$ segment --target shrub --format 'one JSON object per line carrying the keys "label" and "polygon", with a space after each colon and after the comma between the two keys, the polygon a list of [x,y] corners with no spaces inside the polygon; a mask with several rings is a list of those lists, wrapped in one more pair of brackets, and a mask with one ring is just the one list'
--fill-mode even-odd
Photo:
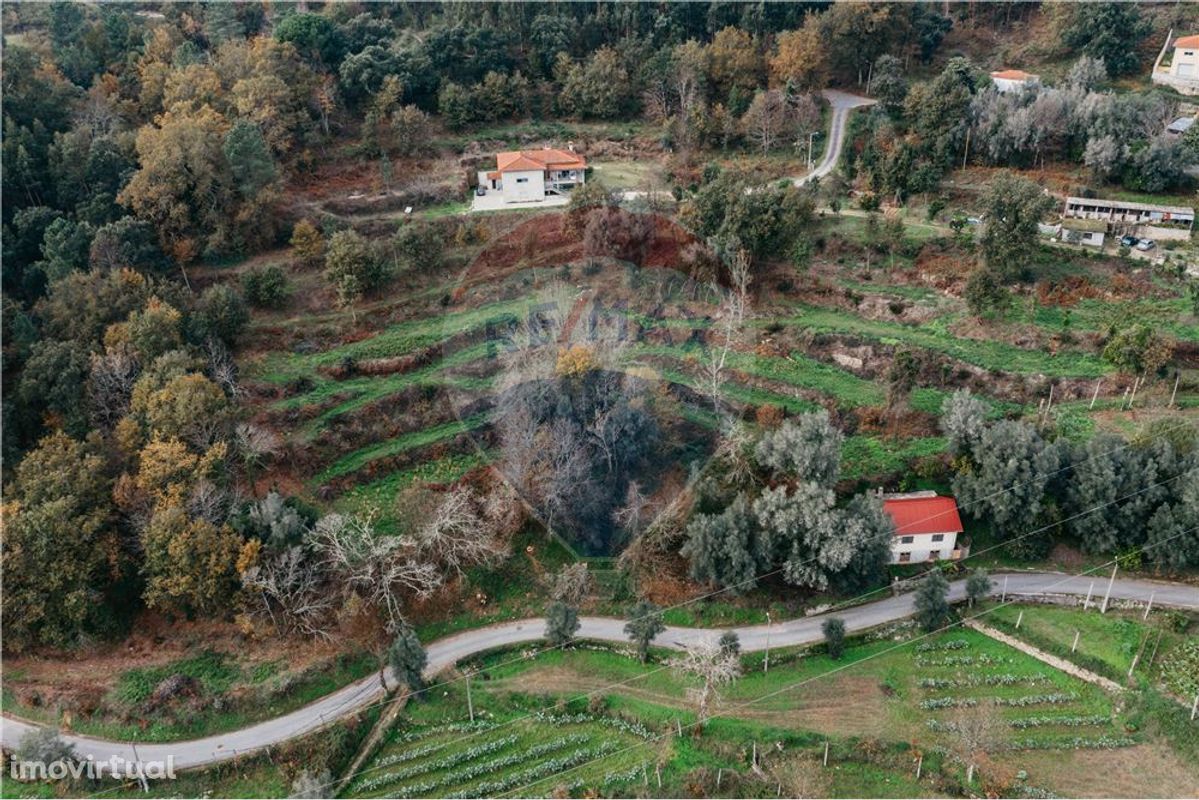
{"label": "shrub", "polygon": [[262,268],[248,271],[243,275],[241,280],[243,293],[248,303],[254,307],[263,308],[280,308],[285,304],[289,293],[286,276],[282,268],[277,265],[270,265]]}

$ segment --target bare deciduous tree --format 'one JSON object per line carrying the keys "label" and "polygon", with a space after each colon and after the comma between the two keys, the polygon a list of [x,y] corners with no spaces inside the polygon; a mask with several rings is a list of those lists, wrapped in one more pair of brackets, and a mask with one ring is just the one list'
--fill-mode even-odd
{"label": "bare deciduous tree", "polygon": [[331,638],[331,615],[334,605],[335,594],[327,590],[325,570],[299,544],[267,557],[242,573],[241,577],[249,612],[252,616],[269,620],[279,635],[298,634]]}
{"label": "bare deciduous tree", "polygon": [[994,705],[989,703],[959,709],[952,716],[949,727],[957,744],[958,753],[968,765],[967,784],[971,782],[979,758],[995,747],[1001,741],[1005,727],[1005,723]]}
{"label": "bare deciduous tree", "polygon": [[689,645],[681,656],[672,659],[667,663],[677,671],[696,676],[702,681],[702,685],[688,690],[688,695],[695,701],[697,710],[697,730],[701,730],[709,717],[710,706],[717,697],[717,687],[731,682],[741,675],[741,667],[738,655],[730,650],[722,648],[718,640],[712,639],[701,639]]}
{"label": "bare deciduous tree", "polygon": [[563,568],[549,578],[549,587],[551,598],[576,608],[590,592],[592,588],[592,579],[586,562],[577,562]]}
{"label": "bare deciduous tree", "polygon": [[442,578],[435,565],[417,557],[412,544],[404,538],[385,535],[377,532],[369,519],[339,514],[330,514],[317,522],[310,540],[324,566],[334,578],[344,598],[355,595],[383,613],[388,630],[395,632],[404,623],[403,606],[405,596],[428,597],[442,584]]}
{"label": "bare deciduous tree", "polygon": [[104,355],[94,354],[92,358],[88,387],[92,418],[99,427],[109,429],[128,414],[133,386],[140,373],[140,364],[131,350],[126,347],[107,351]]}
{"label": "bare deciduous tree", "polygon": [[722,389],[726,380],[725,373],[728,357],[736,341],[741,335],[749,304],[748,288],[751,281],[750,269],[751,259],[748,251],[737,246],[728,261],[732,290],[726,294],[720,311],[719,342],[714,341],[710,344],[707,368],[707,384],[714,411],[720,416]]}
{"label": "bare deciduous tree", "polygon": [[481,512],[479,498],[470,488],[459,486],[447,492],[426,523],[415,531],[414,535],[420,555],[461,576],[465,568],[477,565],[493,565],[504,555],[504,549],[497,540],[494,529]]}

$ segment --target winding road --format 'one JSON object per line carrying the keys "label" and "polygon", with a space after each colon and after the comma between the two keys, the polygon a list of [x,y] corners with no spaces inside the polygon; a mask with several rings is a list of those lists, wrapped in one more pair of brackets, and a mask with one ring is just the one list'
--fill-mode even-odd
{"label": "winding road", "polygon": [[821,160],[811,172],[806,175],[793,180],[794,185],[801,186],[811,180],[823,177],[832,172],[842,153],[849,114],[855,108],[875,104],[875,100],[841,91],[829,89],[822,93],[830,104],[832,112],[828,144]]}
{"label": "winding road", "polygon": [[[119,742],[74,735],[63,735],[81,757],[93,756],[99,762],[115,756],[128,762],[165,761],[169,755],[178,769],[214,764],[305,735],[371,704],[384,695],[377,674],[349,685],[309,705],[282,716],[233,731],[196,740],[162,743]],[[463,659],[493,649],[542,640],[545,620],[533,618],[478,628],[439,639],[427,645],[429,676],[437,675]],[[1034,573],[1001,573],[993,576],[996,594],[1003,590],[1006,580],[1008,597],[1051,594],[1102,597],[1108,586],[1107,576],[1085,577],[1040,572]],[[734,628],[745,651],[813,643],[822,640],[821,625],[828,613],[778,623]],[[1116,579],[1111,588],[1111,599],[1148,603],[1152,597],[1154,605],[1199,610],[1199,586],[1134,579]],[[902,619],[914,613],[914,595],[909,593],[837,611],[835,615],[843,620],[849,632],[859,631]],[[583,617],[577,638],[626,643],[623,619],[602,617]],[[656,645],[677,650],[698,639],[719,635],[721,630],[669,627],[654,640]],[[23,736],[38,726],[7,715],[0,719],[0,741],[6,749],[15,747]],[[950,600],[962,600],[965,596],[965,580],[951,583]]]}

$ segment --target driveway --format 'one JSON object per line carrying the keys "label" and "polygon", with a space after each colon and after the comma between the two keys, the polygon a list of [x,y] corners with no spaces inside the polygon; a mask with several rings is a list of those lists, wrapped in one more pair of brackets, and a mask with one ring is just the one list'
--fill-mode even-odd
{"label": "driveway", "polygon": [[855,108],[871,105],[878,102],[872,99],[829,88],[822,93],[830,104],[832,111],[828,142],[822,159],[811,172],[804,176],[793,180],[795,186],[801,186],[813,179],[825,176],[833,171],[841,155],[847,128],[847,122],[850,112]]}
{"label": "driveway", "polygon": [[472,201],[471,212],[515,210],[526,210],[567,205],[570,199],[568,195],[548,195],[541,201],[514,203],[506,203],[501,192],[497,191],[489,191],[483,195],[472,194]]}
{"label": "driveway", "polygon": [[[220,762],[301,736],[373,703],[384,694],[377,675],[357,681],[309,705],[285,715],[241,729],[197,740],[154,744],[109,741],[76,735],[63,736],[83,758],[91,755],[102,762],[114,755],[128,761],[164,761],[171,755],[177,768],[195,767]],[[542,640],[546,622],[538,617],[466,631],[434,641],[427,646],[428,662],[427,675],[437,675],[465,658],[492,649]],[[1047,594],[1084,596],[1091,592],[1100,600],[1108,584],[1105,576],[1073,576],[1060,573],[1001,573],[993,576],[996,594],[1006,588],[1008,597]],[[760,625],[735,628],[744,651],[815,643],[822,639],[821,625],[830,613],[781,622],[771,626]],[[1154,605],[1199,610],[1199,587],[1135,579],[1117,579],[1112,586],[1111,599],[1147,602],[1152,596]],[[843,620],[848,631],[859,631],[905,618],[914,611],[914,594],[909,593],[838,611],[835,615]],[[626,642],[623,618],[583,617],[577,638]],[[660,646],[677,650],[696,640],[719,635],[723,629],[668,627],[654,642]],[[0,721],[0,742],[6,748],[14,748],[23,736],[37,726],[5,715]],[[965,596],[965,580],[951,583],[950,600],[962,600]]]}

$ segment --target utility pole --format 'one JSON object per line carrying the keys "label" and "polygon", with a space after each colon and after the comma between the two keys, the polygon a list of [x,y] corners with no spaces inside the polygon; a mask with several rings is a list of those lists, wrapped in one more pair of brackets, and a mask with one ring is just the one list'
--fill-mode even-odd
{"label": "utility pole", "polygon": [[1079,641],[1080,635],[1080,631],[1076,630],[1075,636],[1073,642],[1071,649],[1071,653],[1075,652]]}
{"label": "utility pole", "polygon": [[1155,595],[1155,592],[1152,592],[1149,601],[1147,605],[1143,616],[1143,620],[1147,620],[1152,607]]}
{"label": "utility pole", "polygon": [[1174,407],[1175,400],[1177,391],[1179,385],[1180,377],[1180,373],[1176,373],[1176,378],[1172,392],[1169,406]]}
{"label": "utility pole", "polygon": [[1096,402],[1099,391],[1102,381],[1102,379],[1098,379],[1095,386],[1091,402],[1090,403],[1089,409],[1093,409]]}
{"label": "utility pole", "polygon": [[468,670],[466,674],[466,689],[468,704],[469,719],[473,724],[474,720],[473,704],[471,690],[471,674]]}
{"label": "utility pole", "polygon": [[1094,585],[1094,580],[1092,580],[1089,588],[1088,593],[1084,602],[1084,611],[1089,609],[1089,605],[1093,593]]}
{"label": "utility pole", "polygon": [[968,155],[970,143],[971,130],[968,126],[967,130],[965,142],[965,148],[963,157],[962,168],[965,169],[967,165]]}
{"label": "utility pole", "polygon": [[1101,608],[1101,613],[1105,614],[1107,609],[1108,603],[1118,568],[1118,564],[1113,568],[1113,572],[1109,582]]}
{"label": "utility pole", "polygon": [[771,615],[769,611],[766,612],[767,620],[766,643],[764,663],[764,673],[768,673],[770,653],[770,637]]}

